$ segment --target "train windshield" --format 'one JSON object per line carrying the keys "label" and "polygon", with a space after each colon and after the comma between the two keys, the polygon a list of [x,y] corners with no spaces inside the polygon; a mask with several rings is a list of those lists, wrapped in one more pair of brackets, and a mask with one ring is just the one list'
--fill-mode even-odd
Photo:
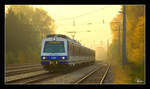
{"label": "train windshield", "polygon": [[46,41],[44,47],[44,53],[64,53],[65,52],[64,43],[63,41]]}

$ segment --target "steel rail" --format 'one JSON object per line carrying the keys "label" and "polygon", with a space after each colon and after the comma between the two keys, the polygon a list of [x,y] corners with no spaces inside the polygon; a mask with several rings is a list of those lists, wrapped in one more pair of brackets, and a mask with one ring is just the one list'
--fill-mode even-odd
{"label": "steel rail", "polygon": [[11,66],[5,66],[5,70],[13,70],[25,68],[32,67],[41,66],[41,64],[37,64],[33,65],[28,65],[16,66],[12,67],[14,66],[9,67]]}
{"label": "steel rail", "polygon": [[76,81],[74,84],[78,84],[87,78],[98,70],[100,68],[96,68],[98,69],[93,70],[85,76],[81,78],[81,79]]}
{"label": "steel rail", "polygon": [[44,69],[40,66],[38,67],[28,68],[20,69],[16,70],[18,69],[14,70],[5,71],[5,75],[6,77],[15,75],[20,74],[32,72],[41,70]]}
{"label": "steel rail", "polygon": [[39,73],[36,72],[32,72],[18,75],[8,77],[4,77],[6,78],[5,81],[6,79],[6,83],[12,83],[26,79],[27,79],[38,76],[43,75],[49,73],[45,71],[43,71],[39,72],[38,70]]}
{"label": "steel rail", "polygon": [[110,69],[110,65],[109,63],[108,67],[101,80],[100,83],[101,85],[103,83],[105,78],[106,78],[106,76],[108,73],[109,67]]}

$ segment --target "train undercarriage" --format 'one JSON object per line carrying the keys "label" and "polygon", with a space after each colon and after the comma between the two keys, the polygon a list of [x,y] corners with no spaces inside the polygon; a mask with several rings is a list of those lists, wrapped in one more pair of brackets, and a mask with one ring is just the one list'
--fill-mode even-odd
{"label": "train undercarriage", "polygon": [[66,72],[73,71],[80,68],[87,66],[92,65],[96,62],[94,61],[90,61],[92,62],[86,62],[78,63],[70,65],[68,64],[58,64],[60,63],[56,64],[54,63],[52,64],[48,63],[50,64],[46,64],[42,65],[44,69],[50,72]]}

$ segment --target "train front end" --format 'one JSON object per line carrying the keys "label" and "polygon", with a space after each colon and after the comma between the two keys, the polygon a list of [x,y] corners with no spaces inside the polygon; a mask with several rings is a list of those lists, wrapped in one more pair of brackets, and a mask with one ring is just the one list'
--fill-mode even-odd
{"label": "train front end", "polygon": [[67,43],[67,40],[63,38],[59,37],[51,37],[43,39],[42,43],[41,58],[41,64],[44,68],[46,70],[50,70],[48,71],[53,70],[59,70],[59,69],[64,67],[68,64],[67,60],[68,60]]}

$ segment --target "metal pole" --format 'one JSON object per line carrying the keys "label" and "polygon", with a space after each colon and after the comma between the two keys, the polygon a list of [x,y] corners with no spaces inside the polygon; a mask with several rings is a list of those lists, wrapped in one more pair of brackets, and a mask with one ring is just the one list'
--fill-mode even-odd
{"label": "metal pole", "polygon": [[120,61],[120,24],[119,24],[118,37],[118,49],[119,59]]}
{"label": "metal pole", "polygon": [[127,6],[123,5],[123,31],[122,44],[122,63],[124,66],[127,62],[126,57],[126,7]]}

